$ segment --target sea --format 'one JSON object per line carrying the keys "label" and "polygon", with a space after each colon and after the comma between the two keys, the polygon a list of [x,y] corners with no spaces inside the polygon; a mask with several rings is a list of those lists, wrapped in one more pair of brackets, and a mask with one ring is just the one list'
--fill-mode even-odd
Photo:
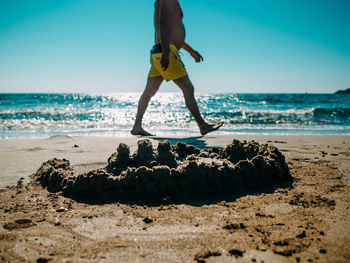
{"label": "sea", "polygon": [[[212,93],[210,94],[196,94],[197,103],[204,118],[207,122],[224,122],[224,126],[212,134],[219,135],[250,134],[275,135],[296,134],[350,135],[350,94],[252,94]],[[71,93],[60,94],[42,93],[18,94],[0,93],[0,138],[39,138],[57,135],[82,136],[103,136],[128,137],[134,122],[140,93],[75,94]],[[143,126],[146,130],[159,136],[187,137],[200,135],[196,122],[187,109],[181,93],[160,93],[155,95],[150,102],[143,120]]]}

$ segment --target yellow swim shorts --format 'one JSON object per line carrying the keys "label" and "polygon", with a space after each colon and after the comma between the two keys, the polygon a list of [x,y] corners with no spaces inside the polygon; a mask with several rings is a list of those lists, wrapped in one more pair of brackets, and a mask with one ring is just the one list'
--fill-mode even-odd
{"label": "yellow swim shorts", "polygon": [[161,58],[162,54],[162,49],[160,44],[155,44],[151,51],[150,59],[151,67],[148,76],[151,77],[157,77],[161,76],[167,81],[174,80],[178,79],[187,75],[187,73],[184,65],[180,58],[179,51],[173,44],[168,45],[170,49],[169,58],[169,64],[168,68],[164,71],[160,63]]}

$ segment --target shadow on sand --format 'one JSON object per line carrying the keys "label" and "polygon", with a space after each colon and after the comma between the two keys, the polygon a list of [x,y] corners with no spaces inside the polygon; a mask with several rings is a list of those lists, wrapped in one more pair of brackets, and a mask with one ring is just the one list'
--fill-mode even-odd
{"label": "shadow on sand", "polygon": [[176,143],[181,142],[188,144],[200,149],[201,150],[206,150],[210,148],[211,147],[208,147],[204,139],[203,140],[203,136],[189,137],[180,137],[176,138],[166,137],[159,137],[155,136],[157,137],[151,137],[151,139],[159,141],[163,141],[165,140],[169,141],[171,145],[176,145]]}
{"label": "shadow on sand", "polygon": [[85,197],[86,198],[76,197],[77,196],[62,195],[73,200],[77,202],[82,203],[89,205],[121,204],[126,205],[135,205],[142,206],[155,207],[163,205],[187,205],[197,207],[208,205],[213,205],[222,202],[233,202],[242,197],[251,195],[272,194],[278,189],[285,189],[290,190],[293,186],[293,182],[281,182],[272,187],[261,189],[255,191],[249,190],[237,192],[230,194],[221,195],[217,195],[210,197],[200,198],[190,197],[178,198],[175,200],[169,199],[167,196],[162,199],[154,200],[156,199],[150,199],[145,196],[142,198],[139,197],[134,199],[132,198],[126,198],[110,197],[112,196],[97,198],[95,197],[90,199]]}

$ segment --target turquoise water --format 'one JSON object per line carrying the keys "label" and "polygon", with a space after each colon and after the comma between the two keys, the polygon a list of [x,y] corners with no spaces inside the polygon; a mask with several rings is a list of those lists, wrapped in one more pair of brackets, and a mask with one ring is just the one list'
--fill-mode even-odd
{"label": "turquoise water", "polygon": [[[197,101],[205,119],[210,122],[224,121],[224,126],[216,134],[328,134],[350,134],[350,95],[337,94],[196,94]],[[46,137],[59,134],[76,135],[130,136],[129,132],[132,127],[136,113],[140,93],[117,93],[113,94],[0,94],[0,138],[15,138]],[[145,129],[160,136],[194,136],[199,135],[198,129],[194,120],[187,110],[182,95],[178,93],[158,93],[151,101],[143,121]]]}

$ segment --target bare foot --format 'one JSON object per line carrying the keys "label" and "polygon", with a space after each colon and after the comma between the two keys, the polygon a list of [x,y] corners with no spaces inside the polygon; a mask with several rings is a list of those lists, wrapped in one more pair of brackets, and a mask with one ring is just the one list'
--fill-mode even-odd
{"label": "bare foot", "polygon": [[208,134],[208,133],[219,129],[223,124],[223,122],[219,122],[221,123],[211,124],[206,124],[202,126],[200,126],[200,133],[203,135]]}
{"label": "bare foot", "polygon": [[131,134],[133,135],[148,136],[156,136],[152,134],[150,133],[149,133],[142,128],[141,127],[139,128],[134,128],[131,130]]}

